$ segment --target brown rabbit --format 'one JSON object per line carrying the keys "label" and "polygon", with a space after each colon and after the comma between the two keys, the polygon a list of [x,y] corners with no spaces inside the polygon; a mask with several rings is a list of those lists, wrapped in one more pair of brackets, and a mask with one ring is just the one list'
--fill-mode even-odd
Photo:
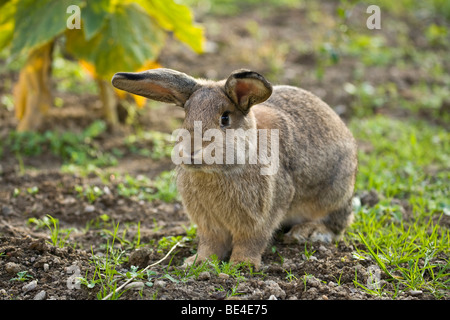
{"label": "brown rabbit", "polygon": [[[136,73],[116,73],[111,82],[117,88],[155,100],[177,104],[185,109],[186,114],[182,132],[191,134],[187,146],[180,149],[186,161],[177,166],[177,186],[185,207],[192,221],[197,224],[198,254],[186,260],[185,265],[203,261],[215,253],[222,260],[231,253],[230,262],[249,262],[259,269],[261,262],[261,256],[276,230],[282,226],[292,227],[286,236],[301,242],[308,240],[330,242],[339,238],[353,218],[351,203],[357,168],[357,151],[353,136],[339,117],[329,106],[310,92],[291,86],[273,86],[259,73],[246,70],[236,70],[227,79],[218,82],[193,78],[177,71],[162,68]],[[252,146],[261,152],[264,145],[269,152],[278,151],[271,164],[261,160],[250,163],[249,151],[236,150],[236,143],[240,138],[250,150]],[[243,130],[231,139],[214,136],[214,141],[203,138],[200,143],[194,139],[201,120],[200,134],[206,134],[210,128],[227,136],[229,132]],[[220,153],[220,148],[215,149],[215,162],[201,162],[202,152],[213,145],[221,145],[226,152]],[[267,131],[266,144],[255,143],[250,133],[242,136],[242,132],[257,132],[258,139]],[[235,160],[240,156],[244,158],[244,163]],[[271,165],[273,170],[265,171]]]}

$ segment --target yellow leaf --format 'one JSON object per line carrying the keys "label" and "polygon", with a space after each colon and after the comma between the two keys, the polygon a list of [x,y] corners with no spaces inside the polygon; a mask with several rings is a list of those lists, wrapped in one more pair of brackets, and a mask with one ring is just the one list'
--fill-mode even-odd
{"label": "yellow leaf", "polygon": [[144,107],[147,100],[146,98],[141,96],[135,95],[133,95],[134,101],[135,99],[136,104],[139,108],[143,108]]}
{"label": "yellow leaf", "polygon": [[94,65],[90,63],[85,60],[80,60],[79,62],[83,69],[90,75],[94,78],[98,78],[98,76],[96,72],[95,67]]}
{"label": "yellow leaf", "polygon": [[21,69],[18,82],[15,85],[13,90],[15,102],[15,116],[20,120],[17,131],[25,131],[38,129],[45,115],[51,106],[52,102],[52,98],[51,91],[49,87],[50,79],[51,52],[53,45],[52,41],[32,50],[28,56],[25,66]]}

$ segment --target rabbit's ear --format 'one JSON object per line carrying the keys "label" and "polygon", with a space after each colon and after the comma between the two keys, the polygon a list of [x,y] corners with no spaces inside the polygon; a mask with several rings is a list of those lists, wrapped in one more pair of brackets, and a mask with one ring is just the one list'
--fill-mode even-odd
{"label": "rabbit's ear", "polygon": [[195,89],[197,82],[195,79],[183,73],[170,69],[160,68],[134,73],[117,73],[113,76],[112,81],[113,86],[119,89],[154,100],[169,103],[173,103],[180,106],[183,106]]}
{"label": "rabbit's ear", "polygon": [[226,81],[225,86],[225,90],[230,99],[244,112],[248,112],[251,106],[261,103],[268,99],[272,92],[272,85],[261,75],[252,71],[242,69],[233,72]]}

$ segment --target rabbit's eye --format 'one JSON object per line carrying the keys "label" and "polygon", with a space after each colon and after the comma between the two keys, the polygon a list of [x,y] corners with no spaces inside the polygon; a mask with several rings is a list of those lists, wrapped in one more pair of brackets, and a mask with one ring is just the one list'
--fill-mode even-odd
{"label": "rabbit's eye", "polygon": [[228,111],[227,111],[223,113],[221,117],[220,122],[221,127],[226,127],[230,125],[231,121],[230,116]]}

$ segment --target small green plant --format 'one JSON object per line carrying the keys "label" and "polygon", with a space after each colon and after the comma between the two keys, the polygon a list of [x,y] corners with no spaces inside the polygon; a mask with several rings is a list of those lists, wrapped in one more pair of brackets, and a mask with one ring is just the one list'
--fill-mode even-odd
{"label": "small green plant", "polygon": [[362,284],[358,282],[357,275],[357,270],[355,267],[355,277],[353,281],[355,288],[359,288],[358,287],[362,289],[368,293],[372,295],[382,296],[388,293],[383,290],[386,285],[381,286],[378,284],[376,284],[368,286],[367,287]]}
{"label": "small green plant", "polygon": [[21,192],[19,188],[14,188],[13,195],[14,199],[15,198],[19,196]]}
{"label": "small green plant", "polygon": [[125,142],[131,152],[136,153],[142,156],[149,157],[155,160],[159,160],[163,158],[170,158],[173,147],[173,143],[171,140],[171,135],[166,133],[155,131],[145,131],[139,130],[136,134],[129,135],[125,140]]}
{"label": "small green plant", "polygon": [[163,252],[161,251],[167,250],[174,246],[176,243],[184,240],[188,240],[187,238],[183,238],[183,236],[172,236],[168,237],[162,237],[158,242],[158,247],[157,245],[158,252]]}
{"label": "small green plant", "polygon": [[119,224],[116,224],[111,234],[111,241],[108,237],[105,249],[105,255],[95,255],[92,251],[91,264],[94,264],[95,269],[93,277],[89,280],[85,279],[82,283],[90,285],[93,287],[98,284],[100,285],[100,289],[97,293],[97,297],[99,301],[114,291],[110,298],[112,300],[118,299],[126,291],[118,292],[116,291],[117,287],[117,281],[122,278],[117,270],[116,271],[117,266],[124,262],[126,258],[125,255],[125,251],[119,248],[115,248],[115,244],[119,229]]}
{"label": "small green plant", "polygon": [[333,276],[335,279],[338,286],[341,286],[341,281],[342,275],[344,271],[342,271],[339,276],[339,278],[337,278]]}
{"label": "small green plant", "polygon": [[67,241],[73,229],[61,229],[59,224],[59,220],[54,218],[50,215],[47,215],[49,222],[47,225],[50,231],[50,234],[51,244],[60,248],[62,248],[66,246],[67,245]]}
{"label": "small green plant", "polygon": [[147,270],[146,273],[147,278],[147,282],[145,284],[146,286],[151,287],[153,286],[153,281],[152,283],[153,278],[155,278],[157,274],[155,271],[151,270]]}
{"label": "small green plant", "polygon": [[305,271],[305,275],[302,278],[302,279],[304,286],[304,290],[306,293],[307,285],[307,280],[314,277],[313,275],[307,274]]}
{"label": "small green plant", "polygon": [[125,197],[137,197],[137,199],[148,201],[161,200],[165,202],[170,203],[177,199],[178,195],[174,177],[174,171],[164,171],[152,181],[148,177],[141,175],[134,177],[127,175],[124,177],[123,182],[120,182],[117,187],[118,194]]}
{"label": "small green plant", "polygon": [[28,271],[22,271],[17,273],[17,277],[10,279],[10,281],[19,281],[23,282],[33,278],[34,277],[30,275],[29,276]]}
{"label": "small green plant", "polygon": [[304,254],[307,260],[309,260],[313,255],[316,251],[317,250],[311,251],[312,246],[311,244],[309,250],[307,246],[307,244],[309,243],[305,242],[304,249]]}
{"label": "small green plant", "polygon": [[75,191],[78,193],[78,197],[83,198],[85,198],[88,202],[92,204],[93,203],[100,197],[104,194],[103,190],[101,189],[97,186],[89,186],[83,187],[79,185],[78,185],[74,187]]}
{"label": "small green plant", "polygon": [[27,188],[27,193],[31,195],[35,195],[39,192],[39,188],[36,186],[32,186],[34,187]]}
{"label": "small green plant", "polygon": [[283,270],[287,273],[286,274],[285,278],[290,282],[298,280],[296,276],[292,273],[291,268],[288,272],[288,270]]}
{"label": "small green plant", "polygon": [[226,292],[226,298],[229,298],[235,296],[242,295],[243,293],[238,292],[238,290],[237,289],[239,285],[239,281],[236,281],[236,284],[233,286],[232,286],[230,290],[225,289],[222,285],[218,285],[220,286],[214,290],[221,292]]}
{"label": "small green plant", "polygon": [[95,218],[90,220],[86,223],[86,227],[84,228],[84,232],[86,232],[90,230],[91,228],[96,229],[100,229],[105,228],[110,226],[111,222],[110,223],[111,217],[107,214],[103,214],[99,216],[98,216]]}
{"label": "small green plant", "polygon": [[51,223],[49,218],[48,216],[44,216],[42,219],[31,217],[33,218],[29,218],[27,223],[28,225],[33,224],[35,225],[35,229],[47,228],[49,227]]}
{"label": "small green plant", "polygon": [[277,249],[276,246],[272,246],[271,248],[271,252],[275,254],[276,253],[280,259],[280,263],[282,266],[284,262],[284,258]]}
{"label": "small green plant", "polygon": [[47,242],[55,246],[61,248],[65,247],[68,243],[67,241],[73,229],[61,229],[59,224],[59,220],[55,218],[50,215],[47,215],[41,219],[35,218],[29,218],[27,224],[34,224],[36,229],[47,228],[50,230],[50,241]]}

